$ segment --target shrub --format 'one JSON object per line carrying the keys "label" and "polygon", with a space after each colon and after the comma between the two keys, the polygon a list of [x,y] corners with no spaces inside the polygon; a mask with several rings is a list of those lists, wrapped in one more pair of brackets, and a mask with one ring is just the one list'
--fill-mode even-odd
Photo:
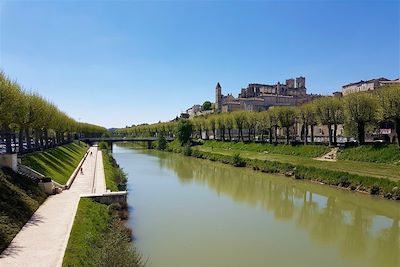
{"label": "shrub", "polygon": [[103,141],[98,144],[98,148],[101,150],[108,150],[109,149],[108,144],[108,143]]}
{"label": "shrub", "polygon": [[370,190],[370,194],[375,195],[379,194],[380,190],[380,187],[376,184],[374,184]]}
{"label": "shrub", "polygon": [[165,150],[167,146],[167,142],[164,136],[165,135],[160,134],[158,137],[157,144],[157,149],[160,150]]}
{"label": "shrub", "polygon": [[242,167],[246,166],[246,161],[242,158],[241,158],[239,153],[236,153],[233,157],[233,165],[236,167]]}
{"label": "shrub", "polygon": [[182,151],[185,156],[191,156],[192,154],[192,149],[189,143],[187,143],[183,148],[183,150]]}

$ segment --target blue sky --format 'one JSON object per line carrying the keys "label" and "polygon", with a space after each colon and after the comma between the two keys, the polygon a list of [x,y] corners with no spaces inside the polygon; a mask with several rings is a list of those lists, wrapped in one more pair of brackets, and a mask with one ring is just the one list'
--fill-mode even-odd
{"label": "blue sky", "polygon": [[400,77],[400,1],[241,1],[148,1],[144,2],[128,1],[0,1],[0,68],[26,88],[35,90],[53,102],[75,119],[103,125],[107,127],[123,127],[134,123],[163,121],[171,119],[190,106],[208,100],[214,101],[214,89],[217,82],[221,83],[224,93],[236,94],[250,82],[271,83],[302,75],[306,77],[308,92],[312,93],[329,94],[340,89],[342,84],[384,76],[391,79]]}

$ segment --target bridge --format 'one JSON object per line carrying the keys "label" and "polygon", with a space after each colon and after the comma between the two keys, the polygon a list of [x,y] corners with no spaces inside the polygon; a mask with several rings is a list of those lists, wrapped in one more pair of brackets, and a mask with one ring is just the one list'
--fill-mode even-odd
{"label": "bridge", "polygon": [[[143,142],[147,144],[147,148],[150,149],[151,147],[152,142],[158,140],[158,138],[156,137],[99,137],[97,138],[80,138],[79,140],[88,144],[91,145],[94,143],[103,142],[107,142],[111,150],[112,150],[112,144],[116,142]],[[174,138],[170,137],[165,137],[166,141],[170,142],[174,140]]]}

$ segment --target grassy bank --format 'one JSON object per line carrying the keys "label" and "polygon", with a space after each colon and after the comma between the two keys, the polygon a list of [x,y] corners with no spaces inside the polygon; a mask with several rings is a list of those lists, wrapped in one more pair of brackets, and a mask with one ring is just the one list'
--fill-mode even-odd
{"label": "grassy bank", "polygon": [[233,149],[235,150],[268,153],[287,155],[292,155],[313,158],[321,156],[329,152],[330,148],[326,146],[322,145],[299,145],[295,146],[291,145],[284,145],[280,144],[278,145],[255,143],[231,142],[212,141],[204,141],[203,147],[213,148],[228,149]]}
{"label": "grassy bank", "polygon": [[215,152],[206,152],[194,149],[190,155],[199,158],[207,159],[233,165],[237,167],[249,167],[256,170],[268,173],[277,173],[284,174],[287,176],[292,176],[297,179],[305,179],[320,182],[326,184],[369,193],[375,195],[380,195],[386,198],[400,200],[400,181],[395,181],[384,178],[378,178],[354,174],[346,172],[324,169],[275,161],[253,159],[242,157],[239,154],[229,155],[220,154]]}
{"label": "grassy bank", "polygon": [[321,161],[299,156],[275,154],[269,153],[261,153],[249,151],[238,150],[230,149],[231,150],[225,149],[214,148],[199,146],[194,148],[206,152],[212,152],[227,155],[233,155],[239,153],[245,158],[272,161],[278,161],[278,162],[317,168],[351,173],[365,176],[369,176],[379,178],[387,178],[396,181],[400,180],[400,166],[392,164],[385,164],[381,163],[367,162],[343,160],[339,160],[335,162]]}
{"label": "grassy bank", "polygon": [[43,202],[46,198],[46,194],[41,190],[39,189],[37,184],[15,173],[8,169],[0,169],[0,253],[7,247],[14,237],[30,218],[35,211]]}
{"label": "grassy bank", "polygon": [[103,162],[105,173],[106,185],[107,189],[109,189],[112,191],[122,191],[126,190],[126,184],[127,180],[126,175],[116,162],[114,158],[109,154],[107,150],[102,150],[103,156]]}
{"label": "grassy bank", "polygon": [[109,206],[98,203],[88,198],[82,198],[80,201],[74,223],[63,260],[63,266],[142,266],[144,265],[139,254],[135,250],[131,241],[131,234],[129,230],[123,226],[123,224],[118,215],[118,211],[122,208],[117,203]]}
{"label": "grassy bank", "polygon": [[50,177],[55,181],[61,184],[66,184],[66,183],[79,163],[82,159],[84,155],[87,150],[87,146],[82,141],[79,145],[74,143],[50,149],[44,151],[36,152],[26,155],[22,157],[22,164],[26,165],[48,177]]}
{"label": "grassy bank", "polygon": [[378,145],[374,146],[370,145],[368,146],[362,146],[351,148],[341,149],[338,154],[338,159],[343,160],[370,162],[382,163],[395,164],[400,165],[400,147],[397,145]]}
{"label": "grassy bank", "polygon": [[[186,154],[196,157],[224,163],[239,167],[248,167],[263,172],[284,174],[288,176],[292,176],[297,179],[306,179],[320,182],[326,184],[382,196],[389,199],[400,199],[400,180],[392,180],[382,177],[374,177],[367,175],[359,174],[363,170],[357,168],[357,164],[366,164],[370,165],[372,163],[354,162],[350,162],[351,164],[345,167],[351,169],[354,173],[343,171],[336,167],[341,165],[336,162],[317,161],[306,157],[299,156],[272,154],[268,154],[252,151],[237,150],[235,149],[210,147],[210,145],[192,147],[189,151],[179,145],[176,141],[168,144],[167,151]],[[273,155],[274,160],[269,159],[270,155]],[[397,166],[391,165],[390,167],[397,168]],[[327,164],[331,169],[325,167]],[[398,171],[395,175],[399,175]],[[278,160],[275,159],[278,155]],[[283,162],[282,157],[285,159]]]}

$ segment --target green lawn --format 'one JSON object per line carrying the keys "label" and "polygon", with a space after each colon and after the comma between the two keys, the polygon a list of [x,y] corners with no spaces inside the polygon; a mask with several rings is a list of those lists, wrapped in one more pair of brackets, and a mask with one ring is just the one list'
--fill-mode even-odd
{"label": "green lawn", "polygon": [[93,246],[100,241],[110,222],[111,216],[108,212],[108,205],[98,203],[88,198],[82,198],[79,203],[78,209],[65,253],[63,261],[63,266],[93,266],[91,259],[93,256]]}
{"label": "green lawn", "polygon": [[83,143],[77,144],[73,143],[68,145],[60,146],[55,148],[29,154],[22,157],[22,164],[26,165],[39,172],[46,176],[51,177],[55,181],[61,184],[66,184],[66,183],[82,159],[84,155],[87,150],[87,146]]}
{"label": "green lawn", "polygon": [[107,267],[110,266],[126,266],[139,267],[146,266],[140,254],[135,248],[133,242],[131,242],[131,230],[125,227],[125,222],[121,220],[121,216],[118,212],[126,211],[126,206],[115,203],[108,206],[104,204],[98,203],[88,198],[81,198],[79,204],[73,227],[70,236],[63,260],[62,266],[74,267],[79,266]]}
{"label": "green lawn", "polygon": [[108,154],[107,150],[102,150],[103,158],[103,163],[104,167],[106,184],[106,188],[112,191],[118,191],[118,187],[116,182],[114,178],[115,172],[112,162],[111,156]]}
{"label": "green lawn", "polygon": [[204,142],[203,147],[211,148],[232,149],[244,151],[261,152],[266,152],[275,154],[290,155],[301,156],[311,158],[319,157],[329,152],[330,148],[324,145],[298,145],[296,146],[279,144],[278,145],[255,143],[231,142],[213,141],[209,140]]}
{"label": "green lawn", "polygon": [[356,161],[373,162],[379,163],[398,164],[400,167],[400,146],[396,145],[384,145],[378,146],[368,145],[351,148],[341,149],[338,154],[339,159]]}
{"label": "green lawn", "polygon": [[197,146],[192,149],[197,149],[206,152],[211,152],[226,155],[233,155],[238,152],[244,158],[276,161],[286,163],[290,163],[294,165],[300,165],[338,171],[342,171],[350,173],[381,178],[388,178],[392,180],[400,180],[400,166],[389,164],[366,162],[342,160],[336,162],[320,161],[301,156],[277,154],[248,151],[233,149],[215,148],[217,147],[212,148],[208,146]]}
{"label": "green lawn", "polygon": [[126,186],[127,180],[126,175],[123,171],[119,166],[111,154],[109,154],[107,150],[102,150],[103,158],[103,163],[105,172],[106,188],[112,191],[124,191],[126,190]]}
{"label": "green lawn", "polygon": [[15,236],[30,218],[35,211],[43,202],[47,196],[37,185],[30,180],[13,172],[10,170],[0,170],[0,253],[5,249]]}

